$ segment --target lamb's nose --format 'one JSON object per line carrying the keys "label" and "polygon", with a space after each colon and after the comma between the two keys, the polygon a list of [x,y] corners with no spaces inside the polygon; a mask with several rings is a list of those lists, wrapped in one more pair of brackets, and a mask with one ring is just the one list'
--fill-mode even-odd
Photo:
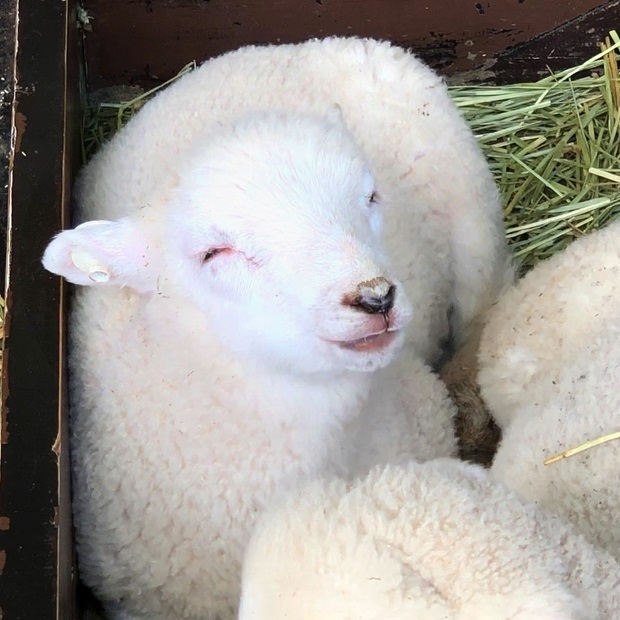
{"label": "lamb's nose", "polygon": [[396,287],[384,278],[378,278],[373,281],[367,283],[363,283],[358,286],[357,294],[352,301],[351,305],[369,314],[375,314],[379,313],[386,314],[391,310],[394,305],[396,294]]}

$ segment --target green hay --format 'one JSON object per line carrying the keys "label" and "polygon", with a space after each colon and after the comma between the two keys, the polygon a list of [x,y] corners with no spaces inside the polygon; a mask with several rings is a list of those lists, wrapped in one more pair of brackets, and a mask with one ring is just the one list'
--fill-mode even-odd
{"label": "green hay", "polygon": [[135,115],[148,100],[161,90],[196,68],[196,62],[189,63],[173,78],[150,90],[143,93],[129,101],[97,103],[86,108],[82,129],[82,159],[85,164],[103,144],[107,141]]}
{"label": "green hay", "polygon": [[618,76],[617,55],[620,39],[614,30],[602,46],[602,51],[584,64],[529,84],[518,84],[505,87],[485,86],[455,87],[450,90],[453,99],[464,115],[482,147],[503,195],[507,234],[517,259],[524,269],[564,248],[576,237],[603,226],[620,215],[620,82]]}
{"label": "green hay", "polygon": [[[523,271],[565,247],[575,238],[605,225],[620,215],[620,84],[617,61],[620,38],[613,30],[601,48],[601,52],[583,64],[534,82],[504,86],[452,86],[449,90],[454,101],[470,125],[483,150],[502,193],[508,240]],[[84,157],[85,161],[159,90],[195,68],[192,62],[170,81],[129,101],[118,103],[102,103],[88,108],[84,125]]]}

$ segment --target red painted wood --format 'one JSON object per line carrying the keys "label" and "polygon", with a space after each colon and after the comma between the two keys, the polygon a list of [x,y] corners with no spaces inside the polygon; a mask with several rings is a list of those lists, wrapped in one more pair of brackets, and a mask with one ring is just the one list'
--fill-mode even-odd
{"label": "red painted wood", "polygon": [[529,41],[591,10],[608,4],[605,0],[488,0],[481,2],[464,0],[85,0],[85,7],[92,16],[92,32],[87,35],[86,51],[92,86],[171,78],[189,60],[199,61],[248,43],[297,42],[307,38],[331,35],[356,35],[386,38],[421,52],[423,57],[447,74],[478,68],[489,58],[513,45]]}

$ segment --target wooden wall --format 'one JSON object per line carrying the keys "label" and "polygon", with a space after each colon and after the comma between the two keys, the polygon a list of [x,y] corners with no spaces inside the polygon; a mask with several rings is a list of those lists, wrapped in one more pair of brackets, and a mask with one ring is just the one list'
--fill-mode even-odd
{"label": "wooden wall", "polygon": [[84,5],[92,17],[91,30],[86,37],[86,54],[92,86],[135,83],[148,84],[171,77],[190,60],[200,61],[247,43],[292,42],[329,35],[359,35],[387,38],[419,52],[426,60],[446,74],[490,68],[491,73],[483,72],[482,78],[503,82],[532,78],[547,70],[547,64],[556,69],[572,65],[577,60],[586,58],[596,50],[597,37],[620,24],[620,0],[403,0],[85,0]]}
{"label": "wooden wall", "polygon": [[78,160],[81,112],[77,86],[79,49],[75,19],[76,0],[19,0],[16,4],[17,18],[14,22],[17,51],[12,72],[16,79],[11,107],[12,133],[8,186],[0,185],[0,191],[8,204],[8,222],[5,338],[2,365],[2,409],[0,419],[0,619],[5,620],[72,620],[75,616],[75,570],[70,505],[68,422],[65,393],[65,308],[66,284],[42,269],[41,256],[50,238],[67,224],[72,175]]}

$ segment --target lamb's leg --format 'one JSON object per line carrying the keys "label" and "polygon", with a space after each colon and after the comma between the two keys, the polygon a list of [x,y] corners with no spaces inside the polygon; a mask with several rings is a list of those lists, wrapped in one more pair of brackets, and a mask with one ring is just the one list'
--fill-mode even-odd
{"label": "lamb's leg", "polygon": [[480,334],[476,334],[445,363],[439,370],[439,376],[445,384],[457,410],[454,420],[454,425],[459,447],[459,454],[462,459],[480,464],[489,467],[492,461],[502,433],[495,423],[481,396],[477,378],[478,372],[477,354]]}

